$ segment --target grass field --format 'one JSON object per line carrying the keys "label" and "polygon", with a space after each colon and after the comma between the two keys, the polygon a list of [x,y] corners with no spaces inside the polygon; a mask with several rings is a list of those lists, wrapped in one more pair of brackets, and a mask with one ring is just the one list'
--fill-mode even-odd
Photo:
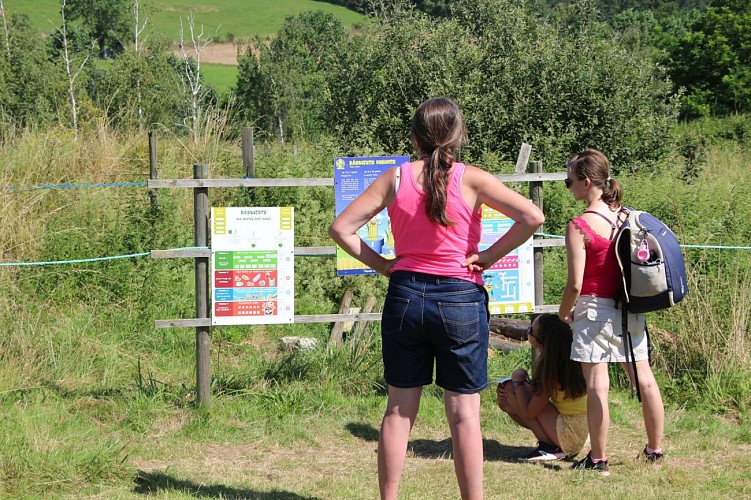
{"label": "grass field", "polygon": [[[276,32],[286,18],[310,10],[320,10],[331,13],[346,26],[351,26],[363,20],[363,16],[340,6],[313,0],[229,0],[191,1],[153,0],[150,4],[153,11],[148,16],[147,32],[158,33],[176,41],[179,37],[180,20],[182,17],[187,33],[187,17],[192,9],[197,29],[202,25],[206,36],[212,36],[217,40],[225,40],[232,39],[236,42],[251,35],[270,36]],[[59,24],[60,0],[4,0],[3,4],[8,16],[19,13],[28,15],[33,25],[43,32],[49,32]],[[238,70],[235,65],[203,63],[206,80],[222,95],[235,85]]]}
{"label": "grass field", "polygon": [[[186,19],[192,9],[197,27],[203,24],[206,34],[216,33],[216,37],[226,39],[231,34],[237,37],[245,37],[253,35],[270,36],[276,32],[286,17],[296,15],[307,10],[320,10],[331,13],[346,26],[354,25],[364,17],[343,7],[313,0],[191,0],[187,1],[165,0],[154,0],[150,2],[141,2],[153,6],[153,12],[148,14],[149,26],[153,32],[160,33],[171,39],[177,39],[179,35],[180,18]],[[28,14],[32,22],[40,31],[49,32],[54,24],[56,27],[59,23],[60,0],[4,0],[6,15],[10,16],[16,13]]]}
{"label": "grass field", "polygon": [[[182,259],[142,259],[47,267],[0,267],[0,317],[7,326],[0,347],[0,498],[204,498],[280,500],[377,499],[376,444],[385,403],[378,322],[366,329],[360,342],[348,341],[341,348],[327,347],[330,324],[262,325],[212,328],[211,347],[212,406],[207,411],[194,406],[195,334],[190,328],[154,329],[153,320],[193,315],[193,263]],[[493,387],[481,393],[486,498],[747,498],[751,497],[751,425],[747,390],[734,402],[723,385],[747,386],[751,278],[745,273],[696,286],[679,307],[670,310],[672,339],[651,319],[659,363],[655,370],[667,403],[664,446],[668,457],[663,467],[651,467],[633,460],[646,443],[639,404],[614,375],[608,455],[613,473],[609,478],[569,469],[566,461],[533,466],[515,460],[535,443],[531,433],[515,424],[495,406]],[[0,236],[6,260],[33,261],[127,253],[119,242],[135,242],[142,249],[187,247],[193,222],[192,197],[188,190],[160,190],[157,200],[164,217],[143,219],[151,214],[147,188],[0,191]],[[32,131],[0,151],[0,186],[144,178],[148,156],[146,133],[130,135],[101,128],[70,142],[57,128],[48,133]],[[751,158],[748,147],[724,143],[711,148],[697,184],[676,188],[674,171],[646,179],[636,201],[667,192],[707,220],[730,212],[739,231],[745,229]],[[449,432],[439,388],[425,388],[418,419],[409,440],[400,499],[458,499]],[[190,176],[192,157],[212,164],[212,178],[238,176],[242,165],[239,143],[201,142],[191,150],[179,137],[159,136],[159,176],[167,180]],[[257,144],[256,173],[260,178],[276,176],[289,165],[314,174],[330,167],[329,142],[314,147],[302,144],[295,157],[280,144]],[[686,351],[685,358],[704,352],[714,366],[736,361],[738,378],[708,376],[697,389],[679,375],[671,380],[664,366],[673,358],[665,354],[674,337]],[[504,355],[495,352],[489,361],[489,378],[497,378],[530,363],[529,347]],[[279,348],[279,338],[291,334],[319,339],[317,350],[285,352]],[[724,289],[733,313],[714,310],[705,301]],[[332,261],[296,259],[296,272],[313,266],[334,271]],[[300,271],[299,287],[321,287],[319,278]],[[226,189],[211,189],[212,204],[232,199]],[[705,241],[700,223],[693,223],[688,242]],[[300,299],[320,308],[320,297]],[[711,262],[715,268],[722,257],[715,251]],[[372,275],[371,289],[385,279]],[[301,208],[295,223],[306,220]]]}
{"label": "grass field", "polygon": [[205,63],[201,65],[201,69],[206,79],[216,90],[220,94],[224,94],[234,87],[236,83],[238,68],[232,65],[216,64],[207,64]]}

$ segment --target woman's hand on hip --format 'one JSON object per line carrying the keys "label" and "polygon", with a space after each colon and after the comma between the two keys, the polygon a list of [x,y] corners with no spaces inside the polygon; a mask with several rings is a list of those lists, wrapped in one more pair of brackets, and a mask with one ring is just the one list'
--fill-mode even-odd
{"label": "woman's hand on hip", "polygon": [[462,267],[467,267],[470,272],[477,273],[481,273],[490,267],[493,263],[488,256],[486,252],[479,252],[470,254],[462,265]]}

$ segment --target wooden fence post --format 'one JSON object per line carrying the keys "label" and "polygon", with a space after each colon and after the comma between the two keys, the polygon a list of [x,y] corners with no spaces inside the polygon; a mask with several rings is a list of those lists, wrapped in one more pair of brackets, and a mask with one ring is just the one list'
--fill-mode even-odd
{"label": "wooden fence post", "polygon": [[[534,247],[533,252],[534,278],[534,302],[535,306],[544,304],[543,271],[543,247]],[[542,210],[543,208],[543,190],[541,181],[530,181],[530,197],[535,205]],[[529,167],[531,173],[541,173],[543,169],[542,161],[532,161]],[[532,348],[532,361],[535,362],[537,355],[537,350]],[[530,318],[532,322],[537,315],[532,314]]]}
{"label": "wooden fence post", "polygon": [[[198,406],[210,407],[210,378],[209,365],[210,327],[206,326],[196,327],[196,393]],[[208,247],[209,217],[208,188],[204,187],[194,188],[194,243],[196,247]],[[196,318],[209,318],[209,257],[195,257],[195,266]],[[203,164],[193,164],[194,179],[208,179],[208,166]]]}
{"label": "wooden fence post", "polygon": [[[149,179],[154,180],[158,179],[157,162],[157,146],[156,137],[153,131],[149,130],[148,134],[149,148],[149,160],[150,168]],[[158,202],[156,190],[150,188],[149,192],[149,196],[152,208],[155,208]]]}
{"label": "wooden fence post", "polygon": [[[357,343],[360,339],[365,329],[369,326],[371,321],[362,321],[356,322],[353,332],[352,337],[352,342]],[[376,300],[374,296],[370,295],[366,299],[363,307],[362,312],[366,314],[371,313],[373,309],[376,305]]]}
{"label": "wooden fence post", "polygon": [[254,149],[254,136],[253,129],[249,127],[242,127],[242,137],[241,142],[242,158],[244,170],[244,176],[247,178],[255,178]]}
{"label": "wooden fence post", "polygon": [[[535,247],[533,251],[534,261],[534,277],[535,299],[535,305],[541,305],[544,303],[543,280],[543,247]],[[543,208],[543,189],[541,181],[530,181],[530,197],[535,205],[542,210]],[[534,161],[530,163],[531,173],[542,173],[543,169],[542,165],[542,161]]]}
{"label": "wooden fence post", "polygon": [[[343,334],[345,323],[341,320],[340,322],[336,322],[330,333],[329,343],[337,346],[341,346],[343,342]],[[346,290],[340,305],[339,314],[346,314],[350,306],[353,296],[352,290]]]}

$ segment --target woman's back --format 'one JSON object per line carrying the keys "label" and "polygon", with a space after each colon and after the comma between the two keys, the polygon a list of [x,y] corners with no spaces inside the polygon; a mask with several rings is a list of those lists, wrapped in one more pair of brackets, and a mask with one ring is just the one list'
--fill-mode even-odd
{"label": "woman's back", "polygon": [[587,412],[587,394],[573,399],[567,397],[564,391],[558,390],[552,394],[550,400],[561,415],[585,415]]}
{"label": "woman's back", "polygon": [[398,260],[392,270],[405,270],[459,278],[482,284],[482,274],[472,272],[463,264],[467,256],[477,251],[481,233],[481,211],[469,206],[462,194],[462,180],[465,170],[465,165],[461,163],[454,163],[447,180],[445,213],[452,224],[445,226],[436,223],[429,218],[426,208],[427,197],[424,188],[418,184],[422,176],[421,161],[406,164],[400,166],[399,185],[394,201],[388,208],[395,245],[395,249]]}
{"label": "woman's back", "polygon": [[619,291],[621,284],[621,274],[616,258],[614,244],[612,238],[615,233],[615,222],[609,223],[605,215],[600,215],[587,212],[571,222],[584,234],[586,253],[581,292],[582,295],[590,295],[607,298],[611,298]]}

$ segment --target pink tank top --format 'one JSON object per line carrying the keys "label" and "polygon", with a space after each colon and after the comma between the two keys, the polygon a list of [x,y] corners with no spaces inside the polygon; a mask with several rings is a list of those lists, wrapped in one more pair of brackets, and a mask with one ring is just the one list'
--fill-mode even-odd
{"label": "pink tank top", "polygon": [[573,224],[585,234],[586,257],[581,291],[581,295],[591,295],[604,298],[612,298],[622,288],[622,281],[620,269],[616,259],[614,242],[595,233],[581,216],[573,220]]}
{"label": "pink tank top", "polygon": [[454,224],[446,227],[431,221],[426,213],[426,204],[427,196],[416,183],[409,162],[400,166],[400,183],[395,200],[388,209],[394,240],[395,253],[400,260],[393,266],[392,271],[403,270],[463,279],[483,285],[482,273],[473,273],[461,265],[469,254],[477,252],[482,230],[481,219],[481,210],[474,211],[467,204],[461,194],[461,181],[465,168],[464,163],[455,163],[448,181],[446,214]]}

